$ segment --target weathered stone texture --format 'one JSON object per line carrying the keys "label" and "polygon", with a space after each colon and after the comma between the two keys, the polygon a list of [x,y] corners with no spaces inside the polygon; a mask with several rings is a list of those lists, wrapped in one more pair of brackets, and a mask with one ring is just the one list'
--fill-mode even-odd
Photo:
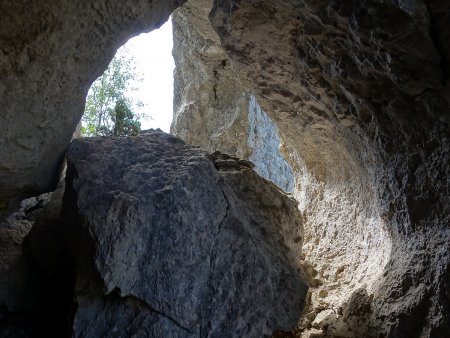
{"label": "weathered stone texture", "polygon": [[63,207],[64,220],[70,225],[69,240],[78,273],[76,293],[78,304],[74,327],[74,336],[111,334],[117,330],[124,336],[142,332],[151,337],[219,337],[259,337],[270,334],[275,330],[290,330],[299,319],[304,302],[307,288],[300,271],[299,260],[303,235],[300,215],[295,202],[274,185],[258,176],[247,162],[217,153],[210,156],[174,137],[161,132],[149,131],[138,136],[122,139],[95,138],[74,140],[68,150],[67,186]]}
{"label": "weathered stone texture", "polygon": [[291,169],[279,150],[281,142],[277,129],[258,104],[256,99],[243,85],[221,45],[219,38],[211,26],[208,17],[212,4],[204,0],[190,0],[174,12],[172,20],[173,24],[174,46],[173,53],[176,66],[174,76],[174,116],[170,132],[191,144],[200,146],[212,152],[216,150],[250,160],[255,164],[255,170],[263,177],[272,181],[286,191],[292,192],[294,181]]}
{"label": "weathered stone texture", "polygon": [[226,54],[221,47],[219,38],[207,20],[212,4],[199,0],[191,0],[175,11],[172,18],[174,42],[173,54],[176,66],[174,73],[174,115],[171,127],[171,133],[181,138],[190,144],[197,145],[212,152],[218,150],[243,158],[247,158],[250,152],[247,142],[247,134],[248,96],[230,63]]}
{"label": "weathered stone texture", "polygon": [[28,220],[19,217],[15,218],[10,218],[0,223],[0,310],[4,309],[11,312],[34,309],[36,299],[34,291],[28,280],[29,278],[30,270],[26,260],[22,253],[21,247],[23,239],[28,233],[32,225]]}
{"label": "weathered stone texture", "polygon": [[54,189],[65,150],[84,110],[84,102],[89,86],[105,69],[118,47],[133,35],[159,27],[183,0],[158,1],[108,1],[104,0],[88,1],[15,1],[1,0],[0,5],[1,18],[0,23],[0,125],[3,133],[0,139],[0,216],[14,209],[21,199]]}
{"label": "weathered stone texture", "polygon": [[[166,151],[171,161],[158,161],[147,152],[147,146],[113,150],[113,140],[78,141],[74,143],[90,160],[73,159],[65,213],[66,221],[72,222],[71,251],[79,259],[77,287],[78,310],[74,328],[76,336],[118,334],[114,325],[135,335],[184,336],[232,331],[237,336],[261,336],[276,328],[288,329],[299,314],[304,288],[296,264],[300,256],[312,286],[307,308],[297,333],[303,337],[450,337],[450,141],[450,82],[450,3],[437,0],[337,0],[217,0],[213,2],[194,0],[175,15],[175,57],[177,61],[174,132],[191,143],[233,153],[251,160],[251,94],[268,116],[258,120],[273,124],[280,143],[295,177],[294,194],[299,203],[305,228],[303,255],[291,247],[303,239],[297,226],[281,231],[294,218],[300,217],[291,201],[248,169],[249,164],[223,155],[210,158],[163,135],[172,147],[186,149],[183,156],[176,155],[173,148],[154,145],[160,154]],[[84,98],[91,82],[105,69],[115,50],[131,36],[159,26],[182,1],[19,1],[0,1],[0,128],[0,217],[24,197],[49,190],[55,185],[64,151],[81,116]],[[0,317],[4,318],[5,308],[25,308],[27,272],[19,247],[30,224],[21,221],[16,229],[1,227],[2,281]],[[47,273],[54,271],[45,252],[34,251]],[[277,140],[272,138],[254,154],[272,153]],[[290,175],[277,154],[268,161],[277,162],[275,173]],[[56,224],[40,233],[48,240],[60,230]],[[92,150],[101,144],[109,151],[109,160]],[[124,165],[137,151],[143,164]],[[204,19],[213,4],[211,18],[216,35]],[[134,141],[146,145],[144,135]],[[243,291],[243,304],[235,306]],[[175,224],[193,231],[184,233]],[[169,209],[176,201],[178,210]]]}
{"label": "weathered stone texture", "polygon": [[[295,194],[305,218],[305,248],[303,260],[313,286],[310,307],[304,318],[300,335],[313,335],[354,337],[383,335],[412,337],[447,336],[450,329],[448,292],[449,250],[449,128],[448,47],[449,26],[444,24],[450,13],[448,4],[436,1],[379,2],[375,1],[252,1],[215,1],[211,18],[233,69],[245,91],[255,93],[258,102],[277,127],[296,179]],[[212,118],[221,121],[224,115],[213,111],[205,121],[196,119],[211,134]],[[187,84],[195,87],[196,80],[179,85],[178,92]],[[189,126],[181,131],[190,138]],[[199,112],[207,108],[200,99]],[[184,42],[183,51],[189,50],[189,42]],[[189,22],[184,35],[190,36]],[[196,124],[195,130],[203,130]]]}

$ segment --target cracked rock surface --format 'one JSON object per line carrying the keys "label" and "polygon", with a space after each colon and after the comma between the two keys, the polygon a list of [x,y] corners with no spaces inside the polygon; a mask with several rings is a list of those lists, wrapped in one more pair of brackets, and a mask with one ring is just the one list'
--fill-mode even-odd
{"label": "cracked rock surface", "polygon": [[152,337],[262,337],[278,330],[288,331],[296,325],[304,305],[307,287],[299,267],[299,258],[303,237],[301,217],[294,201],[274,185],[258,176],[249,162],[218,153],[210,155],[187,145],[179,139],[159,131],[147,131],[138,136],[123,139],[105,138],[79,139],[72,142],[67,153],[67,178],[62,215],[68,226],[69,245],[77,267],[76,295],[78,306],[74,324],[74,336],[106,336],[129,337],[135,334]]}
{"label": "cracked rock surface", "polygon": [[[450,146],[449,27],[450,6],[448,1],[403,1],[247,0],[216,0],[209,17],[227,57],[227,63],[237,76],[242,88],[254,94],[258,103],[274,124],[283,143],[283,152],[292,169],[295,182],[293,191],[304,217],[305,237],[302,260],[311,285],[309,301],[296,335],[302,337],[450,337],[450,217]],[[212,135],[215,121],[222,121],[226,111],[215,114],[199,101],[196,110],[209,112],[207,122],[198,119],[192,134],[197,137],[196,129]],[[194,50],[204,39],[196,41],[183,40],[179,51]],[[197,77],[191,76],[191,82],[177,79],[186,92],[196,86]],[[221,72],[201,78],[200,82],[220,83]],[[182,35],[197,39],[188,23]],[[183,19],[196,23],[199,17],[185,15]],[[189,126],[179,132],[190,140]],[[210,8],[211,2],[203,1],[204,8]],[[193,53],[189,53],[185,60],[190,60]],[[223,84],[231,81],[226,75]],[[229,143],[239,149],[234,140]]]}

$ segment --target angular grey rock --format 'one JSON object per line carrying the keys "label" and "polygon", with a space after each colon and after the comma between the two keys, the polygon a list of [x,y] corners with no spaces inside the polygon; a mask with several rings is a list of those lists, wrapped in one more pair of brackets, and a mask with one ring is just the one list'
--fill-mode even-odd
{"label": "angular grey rock", "polygon": [[[208,155],[176,138],[158,131],[148,131],[137,136],[123,139],[105,138],[81,139],[73,141],[68,150],[67,159],[68,164],[66,189],[63,206],[63,216],[68,225],[72,251],[76,261],[78,274],[76,293],[78,301],[78,309],[75,317],[74,336],[81,337],[88,331],[99,335],[107,324],[95,329],[89,327],[91,321],[129,325],[119,317],[127,316],[151,337],[182,336],[205,337],[259,337],[270,334],[275,330],[290,330],[296,325],[304,305],[307,287],[298,264],[300,257],[303,233],[300,214],[295,202],[274,185],[258,176],[247,162],[219,153]],[[136,307],[136,301],[146,305]]]}
{"label": "angular grey rock", "polygon": [[74,337],[112,337],[116,338],[143,337],[194,338],[196,335],[181,327],[175,322],[169,318],[154,311],[144,302],[132,297],[122,298],[116,295],[111,295],[107,296],[99,296],[95,298],[87,297],[78,297],[78,305],[82,310],[77,313],[73,327],[75,332]]}

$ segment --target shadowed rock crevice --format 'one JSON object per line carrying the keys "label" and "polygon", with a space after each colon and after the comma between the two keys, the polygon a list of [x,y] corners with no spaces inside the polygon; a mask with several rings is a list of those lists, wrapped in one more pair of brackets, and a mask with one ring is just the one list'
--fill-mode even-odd
{"label": "shadowed rock crevice", "polygon": [[71,136],[83,113],[85,98],[91,83],[104,71],[118,48],[134,35],[160,27],[169,17],[170,13],[184,0],[159,1],[133,0],[128,2],[99,0],[87,2],[76,2],[69,0],[60,0],[50,3],[42,0],[31,2],[22,1],[0,1],[0,12],[4,14],[0,24],[0,77],[0,100],[2,108],[0,123],[4,133],[0,141],[0,216],[2,217],[15,210],[20,200],[53,190],[57,184],[58,172]]}
{"label": "shadowed rock crevice", "polygon": [[447,81],[450,75],[450,30],[445,22],[448,22],[450,10],[450,5],[448,4],[437,1],[428,1],[426,4],[428,13],[430,18],[430,33],[434,43],[436,49],[439,53],[441,58],[441,65],[443,72],[444,77],[444,81]]}
{"label": "shadowed rock crevice", "polygon": [[[1,306],[0,331],[2,337],[70,337],[71,327],[70,314],[72,310],[72,303],[74,287],[74,270],[66,249],[60,217],[61,201],[64,184],[57,191],[24,201],[25,213],[19,212],[11,216],[0,225],[0,239],[1,247],[5,249],[0,252],[1,264],[0,272],[2,276],[1,281],[0,308]],[[8,239],[9,244],[1,242]]]}

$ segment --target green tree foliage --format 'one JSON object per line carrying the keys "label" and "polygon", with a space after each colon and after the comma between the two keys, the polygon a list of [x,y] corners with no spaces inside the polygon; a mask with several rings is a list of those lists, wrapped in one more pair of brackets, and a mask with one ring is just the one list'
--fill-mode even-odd
{"label": "green tree foliage", "polygon": [[136,118],[132,111],[130,109],[130,104],[125,98],[121,98],[116,101],[114,112],[114,127],[112,133],[113,136],[123,137],[129,135],[136,135],[140,130],[141,124]]}
{"label": "green tree foliage", "polygon": [[135,102],[125,96],[137,88],[131,88],[132,83],[141,80],[140,75],[136,72],[134,59],[128,53],[126,49],[122,47],[116,54],[105,71],[91,86],[86,99],[85,111],[82,120],[82,136],[101,136],[106,135],[123,137],[124,136],[137,134],[140,130],[140,124],[139,119],[145,116],[136,112],[138,108],[143,106],[141,102]]}

